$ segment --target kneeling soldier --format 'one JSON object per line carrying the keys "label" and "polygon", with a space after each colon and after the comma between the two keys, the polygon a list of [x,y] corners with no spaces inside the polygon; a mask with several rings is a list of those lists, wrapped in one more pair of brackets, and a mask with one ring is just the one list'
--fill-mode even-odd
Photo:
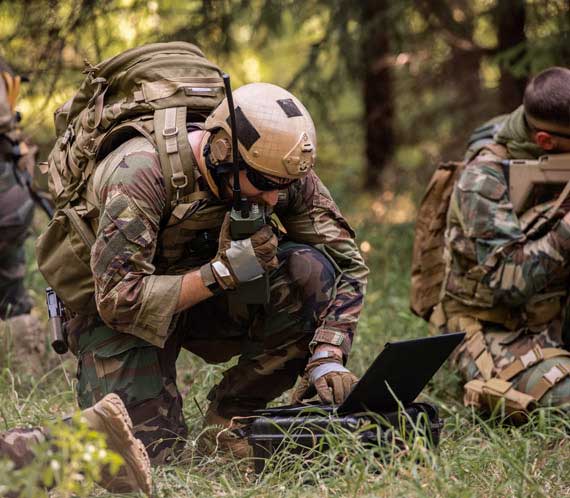
{"label": "kneeling soldier", "polygon": [[[243,86],[234,93],[239,143],[241,192],[245,198],[273,211],[285,230],[266,225],[242,242],[231,241],[228,210],[232,200],[233,176],[231,134],[228,103],[225,98],[204,123],[188,123],[188,139],[194,160],[195,192],[170,213],[163,171],[155,148],[143,137],[130,139],[99,162],[90,187],[99,205],[96,239],[90,254],[98,316],[86,317],[84,325],[71,330],[69,341],[78,352],[79,406],[85,410],[109,393],[119,394],[134,424],[134,435],[145,444],[152,463],[162,463],[182,448],[188,432],[182,409],[182,399],[176,383],[176,360],[183,347],[211,363],[220,363],[239,355],[237,364],[225,372],[222,381],[210,391],[206,422],[228,427],[233,417],[251,414],[293,386],[300,374],[308,380],[302,385],[315,389],[323,401],[341,403],[357,378],[345,368],[363,301],[368,271],[357,248],[353,232],[313,169],[316,157],[316,132],[308,111],[292,94],[274,85],[260,83]],[[242,282],[266,271],[269,275],[269,303],[244,307],[239,301]],[[239,456],[249,455],[249,447],[242,441],[223,436],[217,442]],[[297,399],[307,394],[300,388]]]}
{"label": "kneeling soldier", "polygon": [[[467,332],[467,337],[455,357],[455,362],[465,381],[465,404],[494,409],[502,399],[508,412],[523,414],[536,405],[559,406],[570,402],[570,354],[563,336],[568,333],[568,282],[570,275],[570,212],[553,196],[540,206],[528,206],[520,212],[513,205],[514,193],[509,190],[508,159],[532,160],[540,156],[570,152],[570,69],[551,68],[537,75],[526,88],[523,105],[502,120],[492,142],[480,145],[479,150],[470,150],[471,157],[454,188],[448,213],[445,240],[446,273],[440,302],[431,317],[431,322],[441,330]],[[551,218],[548,224],[540,221],[547,213]],[[519,166],[518,174],[525,175],[524,166]]]}

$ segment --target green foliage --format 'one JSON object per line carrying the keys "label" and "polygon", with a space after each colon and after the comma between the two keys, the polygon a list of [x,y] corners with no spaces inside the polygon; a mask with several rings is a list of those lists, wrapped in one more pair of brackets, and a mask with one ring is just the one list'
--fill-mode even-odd
{"label": "green foliage", "polygon": [[[362,104],[364,67],[389,67],[394,89],[391,98],[395,105],[395,154],[387,169],[397,172],[404,170],[410,179],[401,182],[406,189],[416,181],[425,182],[433,163],[441,157],[458,158],[472,129],[493,115],[509,110],[497,99],[504,74],[512,74],[520,81],[549,65],[569,63],[568,34],[570,30],[566,0],[525,2],[525,42],[499,50],[498,44],[499,1],[489,0],[414,2],[393,0],[352,2],[348,0],[257,0],[246,2],[239,0],[110,0],[33,0],[25,2],[9,0],[0,3],[0,38],[2,53],[18,71],[31,77],[19,102],[26,129],[41,146],[42,158],[46,156],[53,138],[52,114],[56,108],[72,96],[82,78],[84,60],[95,62],[142,43],[179,39],[196,43],[233,77],[234,86],[263,79],[289,88],[305,102],[316,119],[321,147],[321,169],[331,176],[342,169],[338,183],[344,185],[346,176],[362,177],[366,122]],[[377,60],[366,60],[363,55],[368,33],[379,26],[390,36],[390,53]],[[387,177],[385,187],[394,188],[393,175]],[[349,191],[361,187],[362,182],[351,181]],[[351,162],[348,175],[344,161]]]}
{"label": "green foliage", "polygon": [[[276,454],[263,475],[255,476],[249,463],[236,461],[220,455],[213,457],[198,456],[195,442],[202,429],[202,412],[206,410],[208,390],[219,380],[226,365],[210,365],[184,351],[178,361],[178,384],[185,401],[184,412],[190,431],[186,452],[176,463],[153,470],[156,498],[209,498],[213,496],[236,498],[276,496],[290,498],[305,497],[354,498],[381,497],[457,497],[474,498],[482,496],[547,497],[567,495],[570,466],[570,447],[567,443],[567,432],[570,428],[566,414],[551,410],[541,410],[523,427],[512,427],[493,420],[483,419],[461,406],[462,391],[457,374],[443,367],[421,396],[438,405],[445,424],[440,447],[435,451],[428,449],[421,438],[403,447],[392,447],[384,457],[361,445],[354,435],[340,430],[327,435],[330,451],[313,453],[311,460],[289,453]],[[362,374],[386,341],[427,335],[427,326],[408,311],[409,260],[411,256],[412,224],[380,225],[371,207],[373,197],[345,206],[359,235],[359,243],[367,243],[365,255],[372,272],[365,308],[349,364],[357,374]],[[74,404],[71,379],[75,363],[71,361],[55,369],[42,379],[30,379],[4,369],[0,377],[1,416],[3,429],[42,422],[47,413],[54,418],[74,410]],[[88,444],[101,448],[84,430],[81,438],[62,425],[64,443],[75,462],[73,469],[86,465],[89,473],[75,493],[79,496],[111,496],[97,487],[89,491],[97,470],[82,459]],[[43,461],[27,474],[30,482],[35,482],[54,457],[44,452]],[[383,196],[388,217],[398,204],[398,197]],[[0,466],[0,483],[12,482],[14,472]],[[70,472],[59,478],[69,486],[77,483]],[[51,496],[66,496],[60,487]],[[287,403],[287,395],[275,403]]]}
{"label": "green foliage", "polygon": [[60,421],[48,423],[46,427],[50,434],[50,440],[39,444],[34,449],[35,457],[31,464],[20,469],[14,469],[11,461],[0,461],[0,495],[9,492],[18,492],[21,498],[36,498],[42,496],[47,497],[47,489],[57,488],[59,496],[66,497],[74,496],[83,497],[91,496],[94,485],[101,477],[104,467],[110,475],[116,474],[122,463],[121,457],[108,449],[102,435],[89,429],[78,411],[68,423]]}
{"label": "green foliage", "polygon": [[[316,121],[319,138],[319,172],[356,229],[371,272],[369,291],[348,367],[361,375],[388,340],[426,336],[428,327],[408,310],[408,288],[415,200],[432,172],[430,166],[440,157],[460,158],[465,140],[473,128],[502,109],[498,96],[503,70],[523,78],[551,64],[569,64],[567,0],[526,2],[526,43],[499,52],[496,12],[499,0],[392,1],[379,20],[390,33],[391,52],[385,60],[367,62],[389,65],[394,79],[396,150],[382,194],[358,194],[364,163],[366,117],[362,103],[362,40],[377,18],[362,18],[362,3],[345,0],[187,0],[60,0],[0,1],[0,37],[3,55],[31,79],[19,102],[27,132],[43,145],[43,158],[53,141],[52,112],[73,94],[82,77],[83,60],[97,61],[141,43],[177,39],[198,43],[210,57],[232,74],[234,85],[263,80],[289,87],[307,104]],[[256,478],[249,465],[220,457],[198,457],[195,448],[210,387],[220,380],[225,365],[208,365],[183,350],[178,363],[178,383],[185,400],[184,413],[191,431],[186,452],[178,463],[154,470],[156,497],[298,497],[390,497],[567,496],[570,459],[565,414],[543,409],[525,426],[516,428],[481,419],[461,406],[462,391],[457,374],[443,367],[423,395],[439,406],[446,423],[439,450],[408,446],[405,452],[395,449],[390,459],[380,459],[347,432],[328,435],[331,451],[315,454],[310,466],[303,458],[286,453],[275,457],[265,473]],[[37,380],[5,368],[0,373],[0,418],[2,429],[40,423],[46,415],[58,417],[74,409],[74,361],[64,362]],[[83,428],[77,433],[62,424],[52,429],[59,434],[69,465],[45,447],[35,467],[19,475],[5,465],[0,468],[0,484],[20,482],[36,489],[43,474],[59,483],[59,495],[104,496],[102,490],[89,491],[102,462],[117,464],[114,455],[101,456],[102,442]],[[40,313],[44,307],[43,282],[33,260],[33,240],[28,241],[28,282]],[[90,463],[83,460],[88,444],[95,449]],[[53,460],[60,465],[56,473],[50,464]],[[82,471],[83,481],[74,480]],[[286,395],[275,403],[287,402]]]}

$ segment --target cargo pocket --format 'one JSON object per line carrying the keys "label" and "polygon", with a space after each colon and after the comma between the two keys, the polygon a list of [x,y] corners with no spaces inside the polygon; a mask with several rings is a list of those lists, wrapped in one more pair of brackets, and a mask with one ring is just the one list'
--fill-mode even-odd
{"label": "cargo pocket", "polygon": [[128,406],[142,401],[159,397],[164,385],[157,348],[144,341],[132,336],[115,332],[116,336],[112,339],[101,342],[97,346],[82,351],[79,356],[78,379],[78,395],[80,407],[84,408],[90,406],[107,394],[113,392],[119,394]]}

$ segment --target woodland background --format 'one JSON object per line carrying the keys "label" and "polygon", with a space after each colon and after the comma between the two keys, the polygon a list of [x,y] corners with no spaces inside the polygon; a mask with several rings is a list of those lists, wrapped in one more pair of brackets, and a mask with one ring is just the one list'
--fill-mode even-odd
{"label": "woodland background", "polygon": [[[496,114],[508,112],[519,106],[529,76],[551,65],[570,66],[570,0],[561,0],[129,0],[0,0],[0,53],[21,73],[30,77],[18,102],[26,132],[41,146],[41,159],[45,159],[53,141],[52,112],[72,95],[80,83],[85,60],[94,63],[130,47],[149,42],[179,40],[196,43],[214,61],[231,74],[234,88],[252,81],[268,81],[288,88],[306,104],[316,121],[319,145],[317,170],[356,229],[359,245],[371,269],[369,291],[349,367],[361,375],[387,340],[425,336],[428,327],[408,311],[409,272],[414,218],[418,200],[439,159],[461,159],[467,138],[475,127]],[[381,459],[347,434],[331,435],[332,450],[307,466],[302,459],[276,460],[267,472],[258,478],[229,460],[195,458],[193,442],[201,429],[200,410],[205,409],[208,388],[220,379],[224,366],[210,366],[186,353],[179,361],[179,385],[185,397],[185,414],[191,429],[186,461],[155,471],[156,496],[259,496],[376,496],[545,497],[570,495],[570,451],[566,438],[570,425],[565,414],[543,409],[523,427],[506,426],[479,417],[462,407],[458,377],[446,367],[438,374],[424,395],[440,407],[446,425],[439,452],[426,451],[421,439],[389,461]],[[40,379],[29,378],[10,368],[9,348],[3,348],[0,363],[0,429],[38,423],[74,409],[74,362],[70,359],[59,361]],[[40,315],[44,317],[43,282],[33,259],[33,240],[28,240],[28,281]],[[29,484],[30,497],[38,496],[36,473],[18,477]],[[0,465],[0,488],[16,476]],[[70,465],[60,471],[62,483],[74,481]],[[47,221],[38,211],[35,223],[36,235]],[[74,488],[76,495],[91,496],[88,487]],[[53,496],[72,496],[63,491]]]}

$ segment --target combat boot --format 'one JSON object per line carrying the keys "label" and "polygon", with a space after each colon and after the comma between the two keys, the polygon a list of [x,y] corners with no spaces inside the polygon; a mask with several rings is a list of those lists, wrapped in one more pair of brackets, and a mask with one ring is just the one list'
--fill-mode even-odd
{"label": "combat boot", "polygon": [[215,408],[213,402],[208,408],[206,413],[204,422],[205,430],[199,441],[199,448],[202,453],[209,454],[219,451],[229,454],[238,459],[251,458],[253,455],[253,449],[248,443],[248,438],[239,436],[239,430],[246,425],[238,421],[239,417],[227,418],[221,415]]}
{"label": "combat boot", "polygon": [[[98,484],[110,491],[116,493],[127,493],[141,490],[150,496],[152,483],[149,458],[142,442],[135,438],[132,433],[132,423],[127,411],[119,396],[112,393],[106,396],[92,407],[82,411],[82,416],[91,429],[100,433],[105,437],[108,448],[121,456],[124,462],[117,474],[111,476],[107,469],[103,469],[102,476]],[[13,429],[0,435],[0,458],[7,457],[14,463],[16,470],[32,463],[34,456],[34,447],[38,444],[50,439],[40,427],[32,429]],[[17,496],[16,493],[9,496]]]}
{"label": "combat boot", "polygon": [[112,476],[105,470],[99,484],[107,490],[114,493],[124,493],[142,490],[147,495],[151,495],[152,480],[149,457],[143,443],[132,435],[133,426],[129,415],[122,401],[118,395],[110,393],[92,407],[81,412],[90,428],[101,433],[105,436],[108,448],[123,457],[124,463],[117,474]]}

